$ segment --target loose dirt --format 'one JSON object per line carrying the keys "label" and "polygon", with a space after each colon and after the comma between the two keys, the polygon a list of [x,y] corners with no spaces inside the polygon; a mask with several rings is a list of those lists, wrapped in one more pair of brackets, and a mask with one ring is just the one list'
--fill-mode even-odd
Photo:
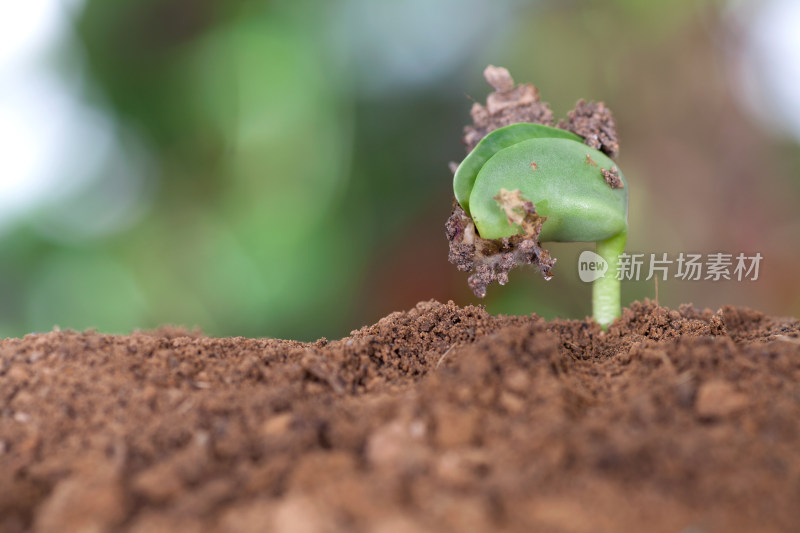
{"label": "loose dirt", "polygon": [[0,531],[176,531],[377,532],[382,533],[498,531],[595,532],[746,532],[800,531],[800,323],[796,319],[776,319],[750,310],[727,307],[718,311],[670,310],[649,302],[633,304],[605,334],[592,322],[491,316],[481,308],[429,302],[389,316],[340,340],[305,343],[269,339],[213,338],[175,328],[123,336],[57,331],[0,341]]}
{"label": "loose dirt", "polygon": [[464,127],[465,134],[462,140],[466,147],[468,153],[472,151],[481,139],[489,133],[499,128],[513,124],[524,122],[553,126],[554,121],[552,112],[547,103],[541,102],[538,89],[531,84],[525,84],[515,85],[514,81],[507,69],[490,65],[484,70],[484,78],[495,90],[487,96],[486,106],[474,101],[470,113],[474,124]]}

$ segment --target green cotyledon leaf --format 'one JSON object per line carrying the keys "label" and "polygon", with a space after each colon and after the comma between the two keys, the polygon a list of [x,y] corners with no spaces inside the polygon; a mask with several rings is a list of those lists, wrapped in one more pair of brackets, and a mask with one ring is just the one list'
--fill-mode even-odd
{"label": "green cotyledon leaf", "polygon": [[560,138],[534,138],[515,143],[493,154],[480,168],[469,198],[471,217],[480,236],[485,239],[498,239],[511,236],[519,232],[519,227],[510,223],[495,199],[501,189],[521,191],[523,197],[534,204],[537,214],[547,217],[539,237],[539,241],[583,242],[602,241],[626,231],[628,194],[624,176],[617,171],[623,187],[613,189],[607,182],[601,169],[611,170],[616,164],[603,153],[575,140]]}
{"label": "green cotyledon leaf", "polygon": [[486,162],[499,151],[526,140],[540,138],[559,138],[582,142],[580,137],[566,130],[533,123],[516,123],[493,131],[486,135],[475,147],[460,164],[454,176],[454,192],[457,200],[466,213],[470,214],[469,202],[471,193],[478,174]]}

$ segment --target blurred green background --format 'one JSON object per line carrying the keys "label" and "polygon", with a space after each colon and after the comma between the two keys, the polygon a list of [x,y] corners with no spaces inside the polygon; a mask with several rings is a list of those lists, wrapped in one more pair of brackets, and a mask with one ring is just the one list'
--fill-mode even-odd
{"label": "blurred green background", "polygon": [[[482,303],[466,287],[466,276],[448,263],[443,225],[451,209],[452,181],[447,164],[465,156],[460,140],[472,100],[482,101],[489,90],[480,73],[490,63],[507,67],[518,82],[533,82],[560,118],[582,97],[605,101],[614,112],[621,140],[620,162],[631,187],[629,250],[644,253],[762,253],[758,282],[660,282],[659,302],[674,307],[686,302],[716,308],[727,303],[752,306],[771,314],[800,316],[798,272],[800,265],[800,101],[781,83],[800,83],[800,49],[777,39],[786,19],[800,25],[800,12],[788,1],[514,1],[460,0],[391,2],[366,0],[231,2],[204,0],[37,0],[1,8],[0,121],[0,336],[17,336],[58,327],[121,333],[168,323],[201,327],[208,335],[332,339],[424,299],[485,304],[491,312],[581,318],[590,313],[590,287],[577,280],[577,255],[588,246],[560,244],[548,247],[559,262],[549,283],[533,270],[514,271],[507,287],[492,286]],[[624,284],[623,302],[655,296],[653,281]]]}

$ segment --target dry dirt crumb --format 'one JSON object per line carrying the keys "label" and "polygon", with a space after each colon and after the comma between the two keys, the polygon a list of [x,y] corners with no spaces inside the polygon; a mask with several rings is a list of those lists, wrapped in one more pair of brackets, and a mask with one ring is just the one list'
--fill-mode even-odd
{"label": "dry dirt crumb", "polygon": [[[475,101],[470,112],[474,124],[464,127],[465,134],[462,140],[466,146],[467,153],[471,152],[481,139],[489,133],[501,127],[524,122],[554,126],[553,114],[547,103],[541,102],[538,89],[532,84],[515,85],[512,77],[507,69],[490,65],[484,71],[484,77],[494,90],[487,97],[485,106]],[[613,159],[618,156],[619,148],[615,123],[611,112],[603,102],[586,101],[582,99],[576,103],[576,107],[568,113],[567,118],[559,121],[557,127],[575,133],[584,139],[585,144],[603,152]]]}
{"label": "dry dirt crumb", "polygon": [[607,169],[601,167],[601,172],[607,184],[613,189],[619,189],[624,188],[624,183],[621,178],[618,169],[615,164],[610,170],[605,170]]}
{"label": "dry dirt crumb", "polygon": [[746,407],[748,398],[744,395],[736,392],[732,384],[726,382],[721,380],[714,380],[702,384],[698,390],[695,409],[699,417],[710,419],[714,419],[728,416]]}
{"label": "dry dirt crumb", "polygon": [[446,233],[449,243],[450,251],[448,259],[461,271],[473,271],[472,275],[468,278],[468,284],[476,296],[481,298],[485,296],[488,285],[495,281],[502,285],[508,283],[508,274],[515,267],[531,264],[537,266],[547,280],[552,277],[551,271],[556,261],[547,250],[540,247],[538,240],[542,225],[547,218],[536,214],[534,205],[520,196],[519,191],[508,191],[502,190],[496,199],[512,223],[520,226],[521,233],[504,239],[488,240],[480,237],[471,218],[466,215],[460,205],[455,204],[452,212],[446,223]]}
{"label": "dry dirt crumb", "polygon": [[615,122],[610,111],[603,102],[587,102],[582,99],[577,102],[575,109],[569,112],[566,120],[562,119],[558,122],[558,127],[572,132],[584,138],[585,144],[603,152],[613,159],[619,155],[619,145],[616,132]]}
{"label": "dry dirt crumb", "polygon": [[485,135],[501,127],[522,122],[534,123],[552,126],[554,121],[552,112],[547,104],[540,101],[538,89],[533,84],[524,84],[516,86],[507,69],[490,65],[483,71],[486,81],[496,90],[487,96],[486,105],[475,102],[470,112],[473,121],[472,125],[465,127],[463,141],[469,153]]}

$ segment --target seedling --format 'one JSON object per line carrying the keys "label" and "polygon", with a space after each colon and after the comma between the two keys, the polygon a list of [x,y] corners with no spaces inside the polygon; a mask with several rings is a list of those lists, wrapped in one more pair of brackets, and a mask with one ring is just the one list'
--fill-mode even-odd
{"label": "seedling", "polygon": [[[454,191],[458,206],[448,222],[448,235],[451,241],[451,260],[463,270],[476,270],[468,282],[477,296],[483,297],[490,281],[507,282],[509,270],[518,264],[535,263],[548,280],[555,261],[539,246],[539,242],[596,242],[596,252],[609,265],[606,274],[593,282],[593,317],[604,328],[620,315],[620,283],[616,276],[618,257],[624,250],[628,230],[627,221],[628,189],[623,175],[609,156],[586,143],[586,139],[598,146],[597,135],[573,127],[588,137],[547,125],[522,122],[501,127],[484,136],[457,168],[454,178]],[[604,112],[613,127],[613,122],[603,106],[579,102],[579,109],[571,115]],[[506,80],[500,95],[509,95],[511,91]],[[587,121],[573,120],[569,126],[579,122],[585,129]]]}

